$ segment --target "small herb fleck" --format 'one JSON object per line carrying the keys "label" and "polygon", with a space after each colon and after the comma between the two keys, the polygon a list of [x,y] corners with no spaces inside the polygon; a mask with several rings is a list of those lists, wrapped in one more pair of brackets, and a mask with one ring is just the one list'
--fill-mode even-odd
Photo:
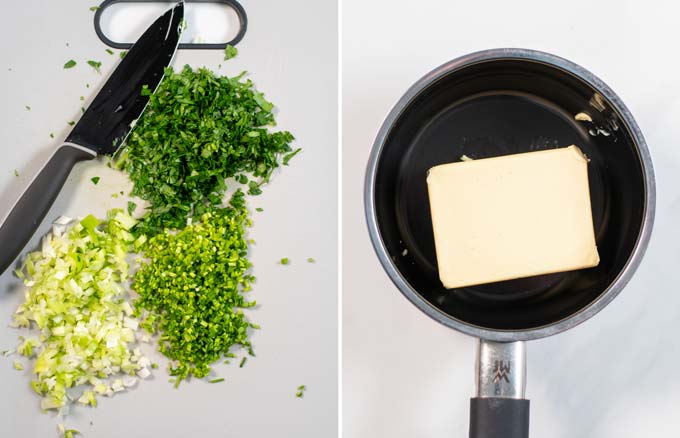
{"label": "small herb fleck", "polygon": [[67,124],[71,126],[75,125],[75,121],[70,121],[66,123],[69,123]]}
{"label": "small herb fleck", "polygon": [[283,165],[285,165],[287,166],[290,160],[301,151],[301,148],[299,148],[294,151],[285,155],[283,158]]}
{"label": "small herb fleck", "polygon": [[114,52],[110,49],[107,48],[105,51],[110,55],[114,55]]}
{"label": "small herb fleck", "polygon": [[54,138],[54,133],[50,133],[50,138]]}
{"label": "small herb fleck", "polygon": [[15,177],[19,177],[19,173],[17,169],[14,169],[14,173]]}
{"label": "small herb fleck", "polygon": [[92,60],[88,60],[87,63],[89,65],[94,68],[94,69],[97,73],[101,73],[101,67],[102,63],[97,61]]}
{"label": "small herb fleck", "polygon": [[315,263],[315,259],[311,257],[307,259],[307,262],[310,263]]}
{"label": "small herb fleck", "polygon": [[18,361],[14,361],[13,365],[15,370],[16,370],[20,371],[24,369],[23,365],[19,362]]}
{"label": "small herb fleck", "polygon": [[258,206],[255,210],[258,212],[262,212],[264,211],[263,208],[259,207]]}
{"label": "small herb fleck", "polygon": [[158,369],[159,367],[160,366],[156,363],[152,363],[151,366],[152,369]]}
{"label": "small herb fleck", "polygon": [[94,12],[98,10],[99,9],[101,8],[98,6],[93,6],[89,8],[89,10]]}
{"label": "small herb fleck", "polygon": [[216,378],[218,379],[209,380],[209,383],[219,383],[224,381],[226,379],[222,378]]}
{"label": "small herb fleck", "polygon": [[227,45],[225,48],[224,53],[224,60],[228,60],[234,58],[238,53],[238,49],[235,47],[231,45]]}
{"label": "small herb fleck", "polygon": [[284,265],[288,265],[290,262],[288,258],[282,258],[280,261],[281,264]]}
{"label": "small herb fleck", "polygon": [[25,109],[28,111],[32,110],[31,109],[31,107],[27,105],[26,104]]}
{"label": "small herb fleck", "polygon": [[305,385],[301,385],[297,388],[296,397],[299,398],[303,398],[304,394],[305,389],[306,391],[306,387]]}
{"label": "small herb fleck", "polygon": [[84,96],[80,96],[80,100],[83,101],[85,100],[85,97]]}
{"label": "small herb fleck", "polygon": [[126,54],[127,56],[127,51],[121,51],[119,54],[119,55],[121,59],[125,58]]}
{"label": "small herb fleck", "polygon": [[127,206],[127,210],[130,215],[132,215],[135,210],[137,206],[137,204],[131,201],[128,201]]}
{"label": "small herb fleck", "polygon": [[63,68],[65,69],[69,69],[75,67],[77,63],[73,60],[70,60],[64,64]]}
{"label": "small herb fleck", "polygon": [[100,180],[100,177],[98,176],[94,176],[96,177],[92,177],[91,180],[94,185],[97,185]]}
{"label": "small herb fleck", "polygon": [[77,435],[83,435],[77,430],[73,429],[69,429],[64,431],[64,438],[73,438]]}
{"label": "small herb fleck", "polygon": [[239,368],[242,368],[245,364],[247,360],[247,357],[243,357],[241,361],[240,360]]}

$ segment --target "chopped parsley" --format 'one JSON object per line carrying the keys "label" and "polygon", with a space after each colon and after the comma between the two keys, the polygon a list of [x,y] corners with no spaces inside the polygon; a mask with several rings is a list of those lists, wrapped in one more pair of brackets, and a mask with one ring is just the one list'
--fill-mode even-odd
{"label": "chopped parsley", "polygon": [[92,177],[91,180],[94,185],[97,185],[100,180],[100,177],[98,176],[94,176],[96,177]]}
{"label": "chopped parsley", "polygon": [[110,55],[114,55],[114,53],[110,48],[109,50],[108,48],[104,50]]}
{"label": "chopped parsley", "polygon": [[224,381],[226,379],[222,378],[219,378],[215,379],[209,380],[209,383],[219,383]]}
{"label": "chopped parsley", "polygon": [[89,65],[98,73],[101,73],[101,69],[102,63],[97,61],[92,60],[88,60],[87,63]]}
{"label": "chopped parsley", "polygon": [[136,202],[128,201],[127,206],[127,210],[130,215],[132,215],[135,210],[137,206]]}
{"label": "chopped parsley", "polygon": [[294,138],[288,131],[270,131],[275,122],[272,104],[264,99],[263,94],[255,90],[252,81],[242,79],[245,73],[233,78],[218,76],[204,68],[194,70],[186,65],[181,72],[175,73],[172,68],[166,69],[164,78],[157,90],[150,96],[147,108],[138,121],[115,159],[115,166],[126,171],[134,185],[131,195],[150,201],[150,208],[134,232],[153,235],[167,228],[182,228],[188,220],[220,206],[227,188],[226,179],[236,177],[238,184],[247,184],[249,195],[256,195],[262,193],[262,185],[268,182],[273,170],[280,165],[283,156],[292,151],[290,144]]}
{"label": "chopped parsley", "polygon": [[63,68],[65,69],[69,69],[75,67],[77,63],[73,60],[70,60],[64,64]]}
{"label": "chopped parsley", "polygon": [[127,51],[121,51],[119,54],[120,58],[122,59],[127,55]]}
{"label": "chopped parsley", "polygon": [[15,177],[19,177],[19,173],[17,169],[14,169],[14,173]]}
{"label": "chopped parsley", "polygon": [[224,53],[224,60],[228,60],[233,58],[238,55],[238,50],[237,48],[233,46],[228,44],[225,48]]}
{"label": "chopped parsley", "polygon": [[288,265],[290,262],[288,258],[282,258],[280,261],[281,264],[284,265]]}
{"label": "chopped parsley", "polygon": [[245,364],[247,361],[247,357],[243,357],[240,362],[239,367],[240,368],[242,368]]}
{"label": "chopped parsley", "polygon": [[310,263],[315,263],[315,259],[310,257],[310,258],[307,259],[307,262]]}
{"label": "chopped parsley", "polygon": [[101,8],[98,6],[93,6],[89,8],[90,11],[94,11],[93,12],[98,10],[99,9]]}
{"label": "chopped parsley", "polygon": [[288,165],[290,160],[301,151],[301,148],[299,148],[294,151],[285,155],[284,156],[282,161],[283,165]]}
{"label": "chopped parsley", "polygon": [[296,397],[299,398],[303,398],[304,394],[305,389],[306,391],[306,387],[305,385],[301,385],[297,388]]}

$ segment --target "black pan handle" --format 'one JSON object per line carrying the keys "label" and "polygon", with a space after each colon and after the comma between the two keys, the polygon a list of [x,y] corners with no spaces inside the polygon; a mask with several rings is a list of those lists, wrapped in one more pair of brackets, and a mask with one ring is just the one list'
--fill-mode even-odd
{"label": "black pan handle", "polygon": [[484,398],[479,397],[471,399],[470,406],[470,419],[469,438],[528,438],[529,434],[529,418],[530,404],[529,400],[523,399],[497,398]]}
{"label": "black pan handle", "polygon": [[470,425],[469,434],[470,438],[529,438],[529,400],[525,400],[526,370],[526,347],[523,341],[509,342],[497,342],[481,339],[478,344],[477,357],[476,387],[477,391],[476,397],[471,399],[470,408]]}
{"label": "black pan handle", "polygon": [[66,143],[59,147],[36,176],[9,212],[0,226],[0,242],[2,246],[0,253],[0,274],[4,272],[13,262],[31,238],[55,200],[73,167],[77,162],[96,158],[95,152],[74,144]]}

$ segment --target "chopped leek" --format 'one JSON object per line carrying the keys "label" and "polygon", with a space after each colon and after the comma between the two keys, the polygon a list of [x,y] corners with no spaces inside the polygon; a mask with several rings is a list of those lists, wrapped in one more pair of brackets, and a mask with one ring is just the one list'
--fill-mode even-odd
{"label": "chopped leek", "polygon": [[125,297],[123,284],[130,276],[126,255],[133,248],[135,239],[128,230],[137,222],[121,210],[111,210],[104,221],[90,215],[78,222],[65,218],[58,219],[54,225],[56,231],[44,237],[41,250],[28,254],[19,275],[24,278],[26,301],[19,306],[12,319],[15,327],[36,328],[39,332],[39,338],[28,338],[16,349],[20,354],[29,358],[34,357],[33,371],[35,378],[31,384],[34,391],[43,397],[41,405],[43,409],[57,409],[69,406],[67,389],[79,385],[86,387],[76,402],[96,407],[96,395],[111,395],[135,384],[137,378],[107,380],[120,374],[135,375],[150,373],[145,365],[148,361],[137,348],[133,348],[139,323]]}

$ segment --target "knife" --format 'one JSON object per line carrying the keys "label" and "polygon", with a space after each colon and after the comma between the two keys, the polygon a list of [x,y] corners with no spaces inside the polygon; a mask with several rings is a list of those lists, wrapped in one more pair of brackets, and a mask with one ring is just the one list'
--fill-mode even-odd
{"label": "knife", "polygon": [[93,159],[101,154],[114,154],[131,131],[131,123],[141,116],[150,98],[141,94],[145,84],[151,91],[155,90],[162,80],[165,68],[170,65],[178,46],[184,18],[184,5],[181,1],[154,22],[127,53],[66,139],[55,151],[11,209],[0,226],[0,275],[9,267],[31,238],[55,200],[73,167],[78,162]]}

